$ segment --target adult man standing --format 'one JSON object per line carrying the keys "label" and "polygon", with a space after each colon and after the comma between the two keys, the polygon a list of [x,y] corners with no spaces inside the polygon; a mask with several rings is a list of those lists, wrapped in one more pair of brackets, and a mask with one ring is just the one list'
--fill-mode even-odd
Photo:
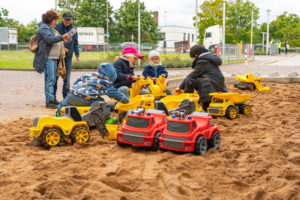
{"label": "adult man standing", "polygon": [[[76,64],[78,64],[80,60],[79,55],[78,38],[78,34],[76,33],[67,41],[65,41],[66,56],[65,57],[66,74],[63,85],[63,97],[64,99],[67,95],[69,91],[70,87],[70,81],[72,66],[72,57],[74,52],[75,52],[76,60]],[[62,16],[62,23],[56,24],[55,29],[62,35],[69,32],[72,28],[76,28],[72,25],[71,21],[72,19],[72,14],[69,12],[65,12]],[[55,89],[55,96],[56,94],[57,87],[57,83],[56,82]]]}

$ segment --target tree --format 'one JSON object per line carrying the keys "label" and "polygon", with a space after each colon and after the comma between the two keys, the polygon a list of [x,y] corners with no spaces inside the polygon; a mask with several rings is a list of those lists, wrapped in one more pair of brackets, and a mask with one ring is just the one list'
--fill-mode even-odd
{"label": "tree", "polygon": [[5,27],[16,28],[19,24],[19,22],[13,19],[8,17],[9,11],[7,9],[3,8],[1,8],[0,13],[0,27]]}
{"label": "tree", "polygon": [[[137,42],[138,30],[138,0],[125,0],[120,7],[115,13],[114,17],[116,21],[115,29],[116,33],[115,41],[123,42],[130,41],[133,35],[133,41]],[[158,26],[157,22],[153,19],[153,12],[147,11],[145,6],[143,2],[140,3],[141,21],[141,41],[143,42],[156,43],[159,38]]]}
{"label": "tree", "polygon": [[36,31],[38,28],[38,24],[36,20],[32,21],[28,24],[25,26],[22,24],[21,24],[17,27],[18,35],[18,42],[28,42],[30,41],[30,37],[34,35],[35,35]]}
{"label": "tree", "polygon": [[[259,9],[252,3],[248,1],[239,0],[235,0],[226,2],[226,25],[225,29],[226,33],[226,43],[236,43],[242,41],[245,43],[250,43],[251,23],[251,15],[252,9],[254,12],[254,26],[253,30],[257,30],[256,26],[257,26],[256,22],[259,16]],[[198,26],[200,43],[203,43],[203,38],[206,27],[207,28],[214,25],[223,25],[223,0],[206,0],[200,7],[200,11],[198,14],[199,18]]]}
{"label": "tree", "polygon": [[83,1],[81,0],[59,0],[58,5],[59,8],[61,8],[60,12],[59,10],[60,18],[64,12],[68,12],[67,11],[72,13],[73,17],[73,22],[71,22],[75,25],[77,24],[77,20],[78,16],[77,15],[77,11],[81,2]]}

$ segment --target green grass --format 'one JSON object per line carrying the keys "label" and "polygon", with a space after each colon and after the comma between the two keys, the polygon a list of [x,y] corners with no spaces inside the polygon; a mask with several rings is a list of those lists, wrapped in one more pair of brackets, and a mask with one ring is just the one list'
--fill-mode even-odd
{"label": "green grass", "polygon": [[[30,52],[24,51],[0,51],[0,68],[11,69],[32,69],[34,54]],[[73,57],[73,69],[94,69],[98,67],[99,63],[106,62],[113,63],[117,56],[121,56],[121,52],[102,53],[100,52],[84,52],[80,54],[80,60],[79,64],[75,64],[75,57]],[[192,60],[189,56],[189,54],[161,54],[161,63],[168,68],[184,68],[192,66]],[[141,65],[142,67],[149,63],[148,53],[142,53],[146,57],[142,60]],[[230,63],[238,61],[236,60],[230,60]],[[228,63],[226,61],[222,63]]]}

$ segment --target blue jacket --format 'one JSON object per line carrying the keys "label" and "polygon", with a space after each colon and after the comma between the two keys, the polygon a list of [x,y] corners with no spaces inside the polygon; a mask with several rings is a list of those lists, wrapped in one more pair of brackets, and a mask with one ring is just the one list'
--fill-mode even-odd
{"label": "blue jacket", "polygon": [[40,21],[38,30],[36,32],[36,36],[37,42],[40,42],[37,50],[35,53],[33,64],[33,66],[37,72],[42,73],[44,70],[46,62],[53,44],[59,42],[63,40],[63,36],[56,36],[56,34],[52,27],[48,24],[41,22]]}
{"label": "blue jacket", "polygon": [[[72,57],[74,51],[77,58],[78,56],[79,58],[79,54],[78,39],[78,35],[76,32],[76,34],[72,36],[72,39],[70,43],[65,43],[64,45],[69,51],[66,55],[66,57]],[[62,24],[64,23],[58,23],[55,27],[56,30],[62,35],[63,35],[68,32],[73,28],[75,28],[71,23],[69,27],[66,27]]]}
{"label": "blue jacket", "polygon": [[117,90],[117,89],[113,87],[113,81],[116,79],[117,75],[115,70],[112,64],[108,63],[103,63],[98,66],[98,69],[96,73],[88,73],[83,75],[78,79],[77,79],[73,85],[70,90],[70,93],[75,94],[73,95],[78,96],[87,100],[93,99],[96,100],[102,96],[102,95],[106,95],[114,99],[123,103],[128,103],[129,99],[122,93]]}
{"label": "blue jacket", "polygon": [[119,60],[115,61],[113,65],[114,65],[117,74],[117,78],[114,83],[114,87],[118,88],[122,86],[124,86],[131,87],[131,86],[133,82],[130,77],[134,75],[134,69],[130,67],[129,61],[125,60],[121,58]]}
{"label": "blue jacket", "polygon": [[168,72],[166,71],[164,66],[158,66],[155,68],[149,64],[144,67],[143,75],[144,77],[148,77],[152,78],[153,77],[157,78],[161,75],[163,74],[166,75],[166,79],[168,76]]}

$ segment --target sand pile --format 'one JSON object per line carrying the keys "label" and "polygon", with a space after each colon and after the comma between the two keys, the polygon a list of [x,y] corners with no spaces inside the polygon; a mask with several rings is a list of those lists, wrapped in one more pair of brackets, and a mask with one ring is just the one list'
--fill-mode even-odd
{"label": "sand pile", "polygon": [[[151,199],[291,199],[300,199],[300,84],[284,84],[266,83],[272,90],[272,94],[244,91],[254,97],[247,102],[253,107],[253,114],[246,116],[241,115],[233,121],[223,118],[214,119],[221,132],[221,147],[219,151],[211,149],[203,156],[196,156],[192,154],[183,154],[166,151],[151,152],[141,148],[120,148],[112,141],[103,140],[95,129],[92,133],[91,140],[88,145],[78,145],[80,144],[62,146],[46,150],[31,145],[31,139],[28,134],[34,118],[23,118],[0,124],[0,199]],[[229,90],[234,92],[238,90],[229,85]]]}

